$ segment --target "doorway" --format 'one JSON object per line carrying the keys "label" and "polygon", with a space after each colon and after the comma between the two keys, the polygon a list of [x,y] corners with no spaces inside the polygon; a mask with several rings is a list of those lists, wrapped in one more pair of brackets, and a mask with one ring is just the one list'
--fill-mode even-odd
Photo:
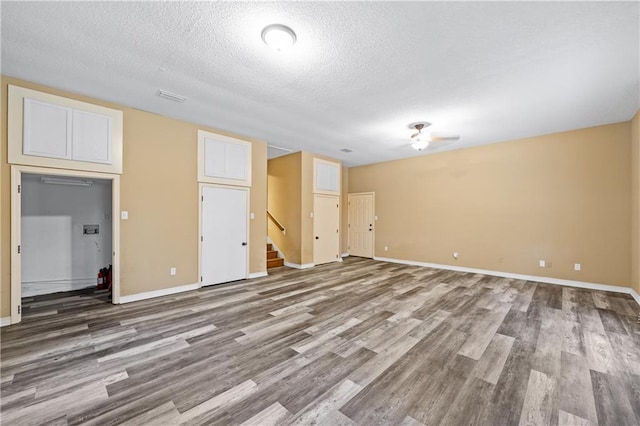
{"label": "doorway", "polygon": [[339,196],[334,196],[314,194],[314,214],[313,218],[314,234],[314,239],[313,252],[314,264],[317,265],[341,260],[339,244]]}
{"label": "doorway", "polygon": [[[73,290],[95,285],[97,273],[95,265],[100,265],[98,269],[112,264],[112,303],[119,303],[120,289],[119,246],[120,242],[119,225],[119,175],[38,167],[11,165],[11,189],[11,324],[19,323],[22,317],[23,282],[27,293],[31,295]],[[94,189],[86,199],[77,190],[85,190]],[[86,202],[93,203],[88,213]]]}
{"label": "doorway", "polygon": [[202,185],[201,186],[201,220],[200,257],[201,285],[205,286],[239,280],[248,278],[248,210],[249,190],[245,188],[240,188],[210,185]]}
{"label": "doorway", "polygon": [[375,193],[357,193],[355,194],[348,194],[348,249],[349,255],[370,258],[374,258],[374,249],[375,197]]}

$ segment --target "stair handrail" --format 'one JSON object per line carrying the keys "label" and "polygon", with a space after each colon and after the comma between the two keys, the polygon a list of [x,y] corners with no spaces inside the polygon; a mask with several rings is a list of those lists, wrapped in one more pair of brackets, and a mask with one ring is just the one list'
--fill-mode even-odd
{"label": "stair handrail", "polygon": [[271,214],[268,210],[267,213],[268,218],[272,220],[274,224],[278,227],[279,230],[283,232],[283,234],[286,234],[286,228]]}

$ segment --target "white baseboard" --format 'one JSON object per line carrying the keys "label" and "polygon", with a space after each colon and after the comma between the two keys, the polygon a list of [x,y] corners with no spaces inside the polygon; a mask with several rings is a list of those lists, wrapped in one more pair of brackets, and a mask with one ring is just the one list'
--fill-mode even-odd
{"label": "white baseboard", "polygon": [[199,289],[201,284],[196,283],[195,284],[191,284],[163,289],[154,291],[139,293],[131,295],[125,296],[120,296],[120,302],[121,304],[144,300],[168,295]]}
{"label": "white baseboard", "polygon": [[0,319],[0,327],[2,327],[6,326],[11,325],[11,317],[3,317],[1,318]]}
{"label": "white baseboard", "polygon": [[73,279],[63,280],[41,281],[23,282],[21,286],[21,291],[22,297],[29,297],[41,295],[79,290],[96,286],[96,279],[92,277],[91,278]]}
{"label": "white baseboard", "polygon": [[595,283],[576,281],[549,277],[545,277],[503,272],[456,266],[398,259],[381,257],[374,257],[374,260],[417,266],[472,273],[524,280],[574,287],[630,294],[640,306],[640,296],[632,288],[626,287]]}
{"label": "white baseboard", "polygon": [[349,253],[342,253],[341,257],[345,258],[343,257],[349,257]]}
{"label": "white baseboard", "polygon": [[296,264],[285,261],[284,264],[285,266],[297,269],[305,269],[312,268],[316,265],[314,263],[302,264]]}
{"label": "white baseboard", "polygon": [[267,272],[266,271],[262,272],[251,273],[248,275],[248,279],[252,279],[264,277],[268,276]]}

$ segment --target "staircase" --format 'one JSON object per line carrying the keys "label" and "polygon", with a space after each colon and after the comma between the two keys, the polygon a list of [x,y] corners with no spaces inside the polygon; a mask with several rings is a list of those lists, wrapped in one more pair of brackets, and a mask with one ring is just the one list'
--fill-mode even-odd
{"label": "staircase", "polygon": [[284,259],[278,257],[278,252],[275,250],[273,250],[273,246],[269,243],[270,244],[266,244],[267,256],[267,269],[276,267],[280,267],[284,265]]}

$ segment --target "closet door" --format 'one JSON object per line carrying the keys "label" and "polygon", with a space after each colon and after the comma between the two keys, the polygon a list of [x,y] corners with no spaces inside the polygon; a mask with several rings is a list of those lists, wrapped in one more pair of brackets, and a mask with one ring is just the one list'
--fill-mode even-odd
{"label": "closet door", "polygon": [[248,240],[248,228],[247,224],[248,208],[248,190],[241,188],[202,186],[201,211],[201,277],[203,286],[238,280],[247,278]]}

